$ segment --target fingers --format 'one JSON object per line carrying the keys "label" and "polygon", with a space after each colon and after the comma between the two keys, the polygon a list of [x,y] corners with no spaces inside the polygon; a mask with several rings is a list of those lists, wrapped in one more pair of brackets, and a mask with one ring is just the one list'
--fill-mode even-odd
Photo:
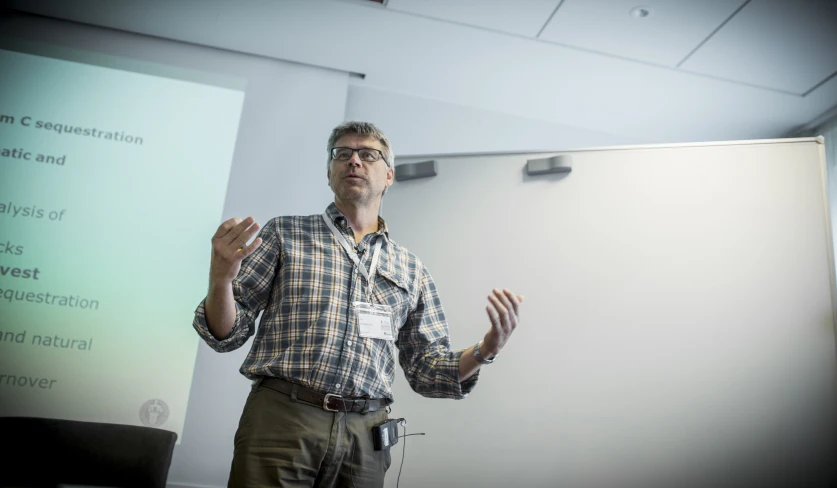
{"label": "fingers", "polygon": [[235,217],[223,222],[219,227],[212,239],[212,248],[210,270],[210,281],[216,283],[222,283],[231,282],[239,272],[242,261],[259,247],[262,243],[262,239],[257,237],[248,246],[247,242],[255,236],[260,227],[251,216],[243,219]]}
{"label": "fingers", "polygon": [[260,229],[260,225],[256,223],[253,217],[249,217],[243,219],[236,217],[228,220],[221,224],[213,237],[213,241],[219,251],[223,248],[232,248],[230,252],[243,251],[247,242],[255,236]]}
{"label": "fingers", "polygon": [[488,298],[492,305],[487,307],[487,312],[492,323],[492,326],[499,328],[504,332],[509,333],[517,327],[519,319],[520,304],[523,297],[518,295],[513,294],[510,290],[506,289],[502,290],[494,289]]}
{"label": "fingers", "polygon": [[[493,325],[500,326],[501,322],[500,314],[497,309],[493,302],[491,304],[486,306],[486,311],[488,315],[489,319]],[[493,296],[489,295],[489,301],[491,302],[492,297]]]}
{"label": "fingers", "polygon": [[494,291],[502,298],[505,305],[517,315],[519,314],[519,308],[520,302],[517,298],[511,291],[507,289],[503,289],[502,292]]}
{"label": "fingers", "polygon": [[498,332],[502,332],[499,316],[491,305],[486,306],[486,310],[488,317],[493,329],[497,329]]}
{"label": "fingers", "polygon": [[224,237],[226,235],[238,224],[243,220],[237,217],[236,217],[227,220],[221,224],[214,235],[213,234],[213,239]]}
{"label": "fingers", "polygon": [[[246,247],[246,243],[255,236],[258,232],[260,228],[259,224],[254,222],[247,228],[243,229],[239,235],[232,240],[231,244],[237,248],[242,250]],[[244,224],[246,220],[239,224],[240,225]],[[232,230],[235,232],[236,228]]]}
{"label": "fingers", "polygon": [[243,247],[246,243],[258,230],[258,223],[255,223],[254,217],[248,217],[243,220],[239,219],[237,224],[233,226],[230,230],[224,237],[230,244],[240,244],[236,247]]}
{"label": "fingers", "polygon": [[494,311],[498,319],[499,324],[491,323],[494,325],[498,325],[502,330],[504,334],[508,334],[516,325],[516,317],[511,313],[509,309],[498,296],[496,289],[493,295],[489,295],[489,300],[492,304],[494,308]]}
{"label": "fingers", "polygon": [[262,237],[257,237],[253,242],[245,247],[238,251],[241,255],[240,257],[243,259],[250,255],[256,249],[257,249],[262,242]]}

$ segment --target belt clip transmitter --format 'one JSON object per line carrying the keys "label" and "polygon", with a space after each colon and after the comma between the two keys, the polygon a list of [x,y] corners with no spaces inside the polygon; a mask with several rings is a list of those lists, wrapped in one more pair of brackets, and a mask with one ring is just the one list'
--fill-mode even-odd
{"label": "belt clip transmitter", "polygon": [[389,419],[386,421],[373,426],[372,431],[374,450],[379,451],[387,449],[394,445],[398,442],[398,422],[402,419]]}

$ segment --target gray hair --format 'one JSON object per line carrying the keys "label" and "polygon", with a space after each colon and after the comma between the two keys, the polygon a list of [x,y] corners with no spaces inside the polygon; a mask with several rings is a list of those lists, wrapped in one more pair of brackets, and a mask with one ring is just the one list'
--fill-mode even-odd
{"label": "gray hair", "polygon": [[378,140],[383,147],[383,154],[385,162],[389,168],[393,168],[394,160],[394,153],[390,142],[386,135],[372,123],[357,121],[346,121],[334,128],[328,140],[328,153],[327,166],[330,167],[331,159],[331,152],[338,140],[345,135],[350,134],[372,137]]}

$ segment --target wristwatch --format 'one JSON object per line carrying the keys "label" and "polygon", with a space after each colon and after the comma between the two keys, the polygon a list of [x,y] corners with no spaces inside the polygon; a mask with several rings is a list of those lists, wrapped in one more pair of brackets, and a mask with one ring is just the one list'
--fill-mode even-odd
{"label": "wristwatch", "polygon": [[483,364],[491,364],[496,360],[496,356],[491,359],[487,359],[483,357],[480,353],[480,346],[484,341],[479,341],[474,347],[474,357],[478,363]]}

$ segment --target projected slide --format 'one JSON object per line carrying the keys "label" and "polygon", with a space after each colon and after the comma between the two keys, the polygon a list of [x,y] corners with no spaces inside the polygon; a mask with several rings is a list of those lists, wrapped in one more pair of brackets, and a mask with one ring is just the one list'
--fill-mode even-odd
{"label": "projected slide", "polygon": [[191,326],[195,306],[206,292],[211,236],[220,221],[244,96],[243,86],[202,81],[192,72],[91,55],[87,63],[79,53],[71,60],[0,49],[0,414],[154,426],[181,434],[199,339]]}

